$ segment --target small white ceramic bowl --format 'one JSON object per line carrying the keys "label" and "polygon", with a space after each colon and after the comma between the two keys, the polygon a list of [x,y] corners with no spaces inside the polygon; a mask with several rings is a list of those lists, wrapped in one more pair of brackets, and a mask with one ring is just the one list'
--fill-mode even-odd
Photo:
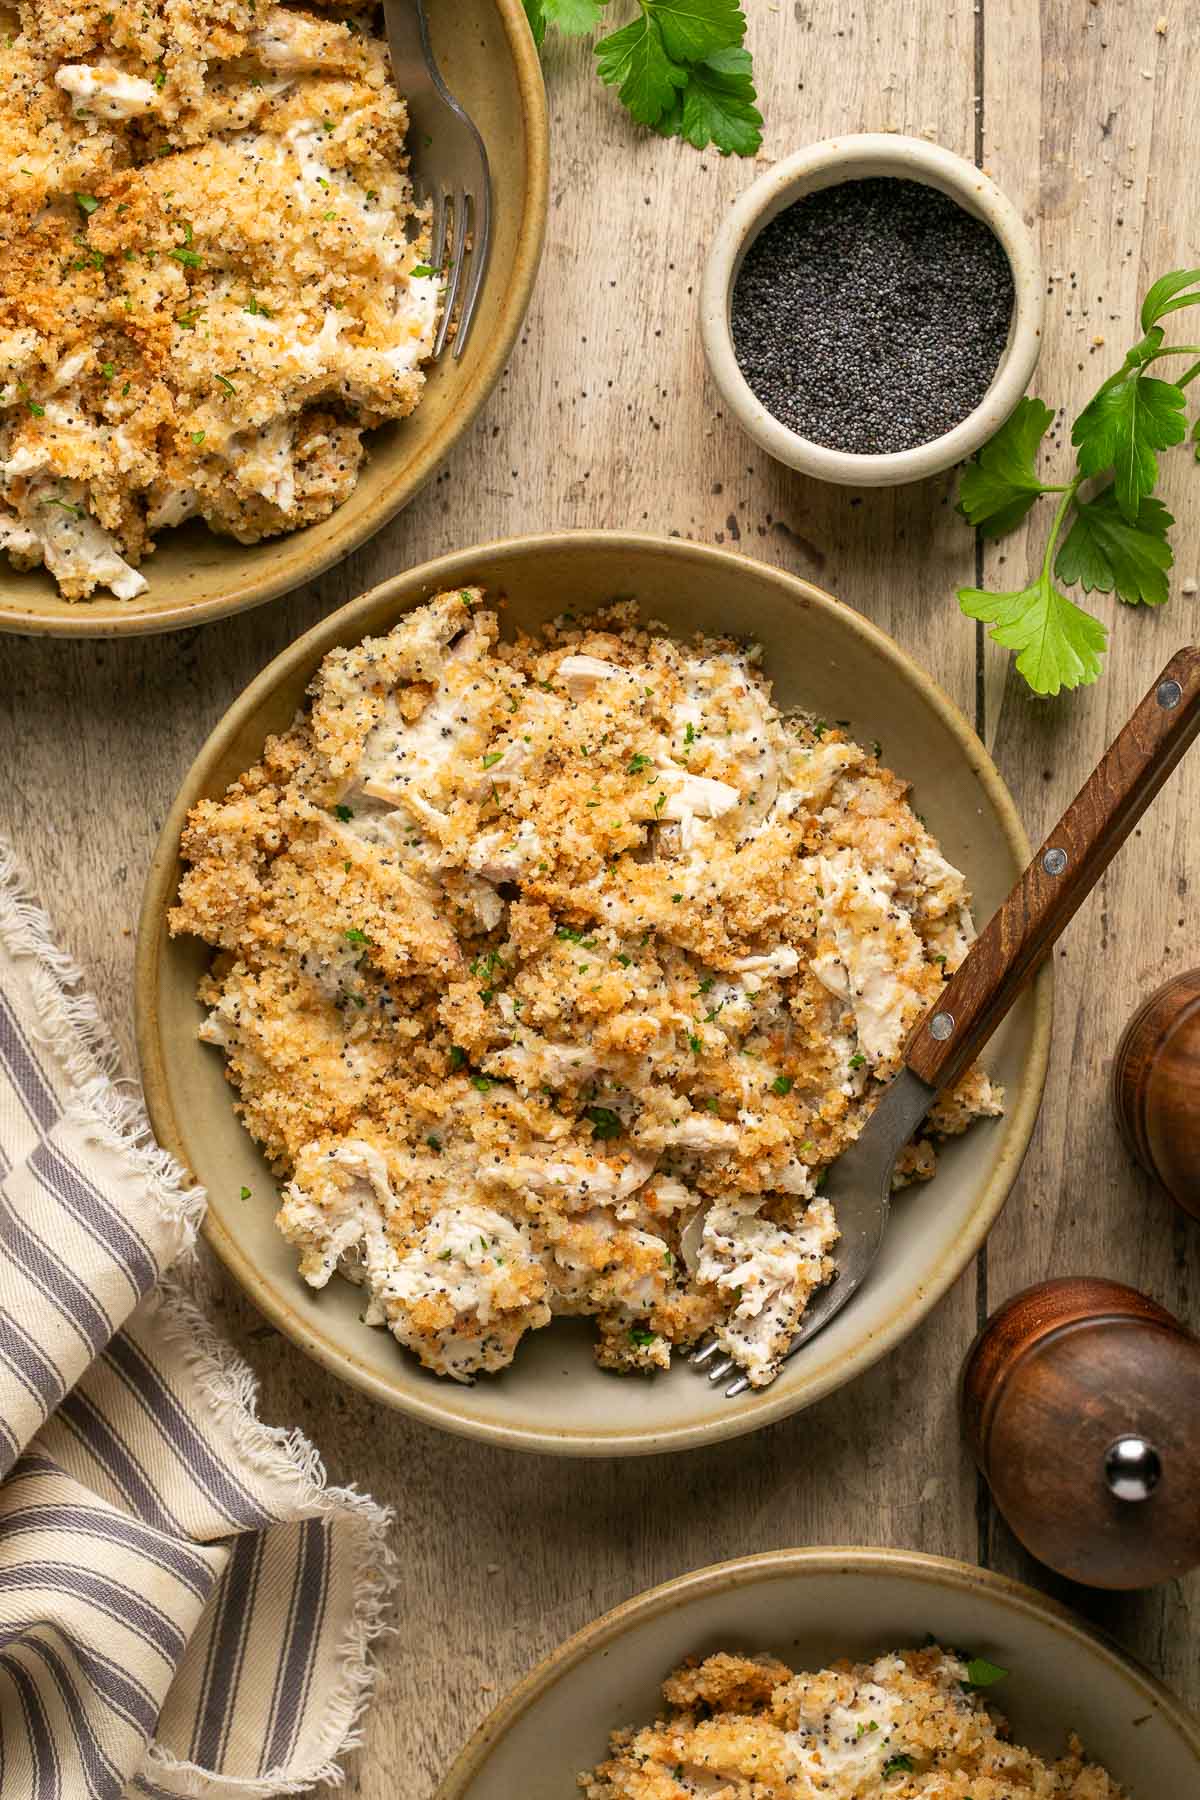
{"label": "small white ceramic bowl", "polygon": [[[773,165],[740,197],[720,226],[707,259],[701,290],[701,335],[710,370],[725,403],[748,434],[778,460],[813,477],[837,484],[859,486],[896,485],[929,477],[972,455],[1007,418],[1030,382],[1041,348],[1044,283],[1035,242],[1015,207],[976,165],[927,140],[884,133],[854,134],[816,143]],[[838,451],[800,436],[770,413],[743,376],[735,353],[730,320],[733,291],[746,253],[766,224],[803,196],[845,182],[881,176],[915,180],[938,189],[991,228],[1005,252],[1014,278],[1014,305],[1008,340],[984,400],[951,431],[905,452],[873,455]]]}

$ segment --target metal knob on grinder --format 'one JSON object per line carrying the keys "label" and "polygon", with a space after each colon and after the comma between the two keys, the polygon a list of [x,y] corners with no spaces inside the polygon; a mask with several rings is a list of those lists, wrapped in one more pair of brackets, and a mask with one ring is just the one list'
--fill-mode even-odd
{"label": "metal knob on grinder", "polygon": [[1200,1343],[1167,1311],[1135,1290],[1104,1279],[1075,1277],[1051,1281],[1018,1293],[992,1316],[967,1355],[961,1383],[965,1434],[1001,1513],[1030,1554],[1071,1580],[1104,1589],[1134,1589],[1177,1577],[1200,1562]]}

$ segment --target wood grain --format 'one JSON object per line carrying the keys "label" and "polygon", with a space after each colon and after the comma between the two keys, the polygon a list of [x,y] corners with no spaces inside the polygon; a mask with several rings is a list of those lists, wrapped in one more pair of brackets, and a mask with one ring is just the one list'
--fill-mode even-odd
{"label": "wood grain", "polygon": [[[547,58],[554,151],[549,239],[534,307],[507,374],[467,440],[415,504],[379,537],[308,590],[205,630],[121,644],[0,643],[0,827],[14,835],[65,941],[85,965],[130,1060],[131,931],[153,838],[193,751],[244,683],[305,626],[393,570],[473,541],[555,526],[621,524],[725,543],[818,581],[896,636],[941,682],[993,745],[1036,841],[1080,783],[1169,652],[1195,632],[1195,602],[1179,597],[1159,615],[1119,617],[1103,685],[1046,705],[1010,682],[1006,657],[956,611],[953,589],[977,581],[973,538],[952,512],[952,479],[876,494],[819,487],[768,461],[721,415],[706,376],[695,324],[695,288],[715,216],[752,179],[753,167],[634,133],[592,72],[586,45],[553,44]],[[264,1416],[303,1425],[323,1447],[333,1479],[355,1481],[395,1506],[402,1579],[397,1635],[382,1645],[383,1680],[347,1790],[368,1800],[421,1800],[501,1691],[579,1624],[653,1582],[731,1553],[809,1542],[886,1543],[993,1562],[1082,1603],[1192,1701],[1200,1701],[1200,1582],[1174,1583],[1141,1599],[1092,1601],[1039,1572],[985,1507],[958,1425],[955,1386],[961,1355],[992,1304],[1048,1273],[1106,1272],[1146,1289],[1186,1321],[1200,1299],[1200,1234],[1134,1170],[1111,1121],[1105,1076],[1122,1024],[1141,998],[1170,974],[1195,964],[1200,772],[1185,765],[1061,947],[1055,1058],[1046,1108],[1022,1182],[984,1257],[897,1355],[810,1413],[751,1439],[673,1461],[580,1466],[484,1450],[378,1411],[304,1360],[219,1283],[213,1310],[262,1376]],[[923,133],[984,162],[1042,233],[1046,269],[1056,272],[1038,389],[1056,404],[1077,404],[1115,356],[1146,281],[1168,266],[1200,262],[1188,133],[1188,54],[1198,35],[1184,0],[979,0],[916,8],[903,0],[750,0],[751,36],[768,125],[762,164],[833,132],[884,127]],[[1167,478],[1182,523],[1180,575],[1200,573],[1200,540],[1185,522],[1196,473],[1178,453]],[[987,551],[989,580],[1021,565],[1022,540]]]}
{"label": "wood grain", "polygon": [[1051,829],[1007,899],[985,926],[929,1013],[918,1024],[907,1046],[905,1063],[934,1090],[952,1085],[978,1057],[1030,978],[1043,961],[1200,731],[1200,648],[1187,647],[1171,658],[1063,815]]}

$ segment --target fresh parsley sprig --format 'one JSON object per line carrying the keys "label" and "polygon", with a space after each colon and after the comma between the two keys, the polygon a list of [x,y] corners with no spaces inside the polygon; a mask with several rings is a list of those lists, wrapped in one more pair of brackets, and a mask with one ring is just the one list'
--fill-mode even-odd
{"label": "fresh parsley sprig", "polygon": [[[638,16],[599,40],[595,47],[600,80],[618,90],[618,96],[636,122],[664,136],[680,136],[701,150],[711,143],[723,154],[752,155],[761,147],[763,119],[757,108],[751,55],[744,45],[746,18],[738,0],[637,0]],[[524,0],[525,10],[539,50],[551,25],[569,36],[584,35],[604,22],[610,0]]]}
{"label": "fresh parsley sprig", "polygon": [[[991,624],[993,640],[1017,652],[1017,668],[1037,694],[1050,695],[1097,680],[1108,639],[1107,626],[1067,597],[1056,583],[1116,595],[1124,604],[1159,606],[1168,600],[1167,572],[1174,562],[1167,534],[1175,519],[1153,493],[1159,477],[1158,455],[1188,437],[1186,389],[1200,372],[1200,344],[1166,344],[1161,318],[1200,302],[1200,268],[1169,272],[1148,290],[1141,311],[1142,336],[1075,419],[1070,439],[1076,450],[1076,472],[1067,484],[1045,483],[1038,474],[1038,453],[1055,415],[1041,400],[1026,397],[963,474],[959,512],[988,538],[1013,530],[1043,495],[1059,496],[1040,570],[1022,589],[1005,592],[959,589],[960,608],[969,616]],[[1154,365],[1177,355],[1193,359],[1173,382],[1149,372]],[[1200,440],[1199,418],[1190,434]]]}

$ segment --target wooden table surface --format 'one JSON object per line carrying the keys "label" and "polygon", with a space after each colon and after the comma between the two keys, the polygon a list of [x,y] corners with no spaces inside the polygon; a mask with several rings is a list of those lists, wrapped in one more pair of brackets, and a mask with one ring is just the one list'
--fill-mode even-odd
{"label": "wooden table surface", "polygon": [[[396,569],[474,541],[554,526],[632,526],[735,547],[821,583],[899,638],[975,719],[1037,840],[1170,652],[1199,633],[1196,600],[1179,590],[1200,568],[1200,474],[1184,451],[1170,459],[1167,499],[1178,516],[1175,599],[1138,615],[1096,596],[1115,632],[1101,685],[1055,702],[1036,702],[953,602],[955,586],[976,579],[976,543],[951,508],[952,480],[878,493],[823,489],[774,465],[721,416],[700,355],[693,294],[714,220],[756,168],[634,132],[590,71],[587,48],[558,41],[546,54],[554,146],[548,238],[538,291],[509,371],[466,440],[407,514],[311,589],[223,624],[129,643],[6,640],[0,643],[0,829],[14,836],[65,942],[84,964],[131,1059],[132,931],[151,844],[184,769],[210,726],[263,663],[320,616]],[[1105,1598],[1068,1590],[1025,1557],[990,1507],[959,1440],[954,1379],[977,1322],[1016,1288],[1055,1273],[1101,1273],[1136,1284],[1195,1325],[1200,1322],[1200,1234],[1132,1169],[1113,1128],[1106,1083],[1118,1034],[1137,1000],[1171,974],[1198,963],[1196,895],[1200,882],[1200,754],[1177,774],[1058,950],[1054,1052],[1044,1111],[1021,1179],[980,1260],[897,1355],[807,1414],[740,1441],[679,1459],[583,1464],[503,1453],[437,1433],[377,1409],[312,1365],[222,1286],[219,1317],[263,1377],[263,1413],[312,1432],[336,1480],[354,1480],[395,1507],[402,1576],[397,1634],[381,1644],[382,1681],[347,1791],[378,1800],[425,1800],[464,1739],[506,1688],[576,1627],[650,1584],[730,1554],[825,1541],[917,1547],[1009,1571],[1065,1597],[1112,1632],[1194,1704],[1200,1701],[1200,1575],[1141,1595]],[[1189,0],[782,0],[749,0],[750,32],[767,126],[760,166],[811,140],[858,128],[912,131],[979,159],[1040,229],[1048,284],[1046,346],[1034,390],[1073,411],[1124,351],[1144,286],[1166,268],[1200,263],[1200,228],[1190,142],[1199,29]],[[986,577],[1023,568],[1022,540],[983,553]]]}

